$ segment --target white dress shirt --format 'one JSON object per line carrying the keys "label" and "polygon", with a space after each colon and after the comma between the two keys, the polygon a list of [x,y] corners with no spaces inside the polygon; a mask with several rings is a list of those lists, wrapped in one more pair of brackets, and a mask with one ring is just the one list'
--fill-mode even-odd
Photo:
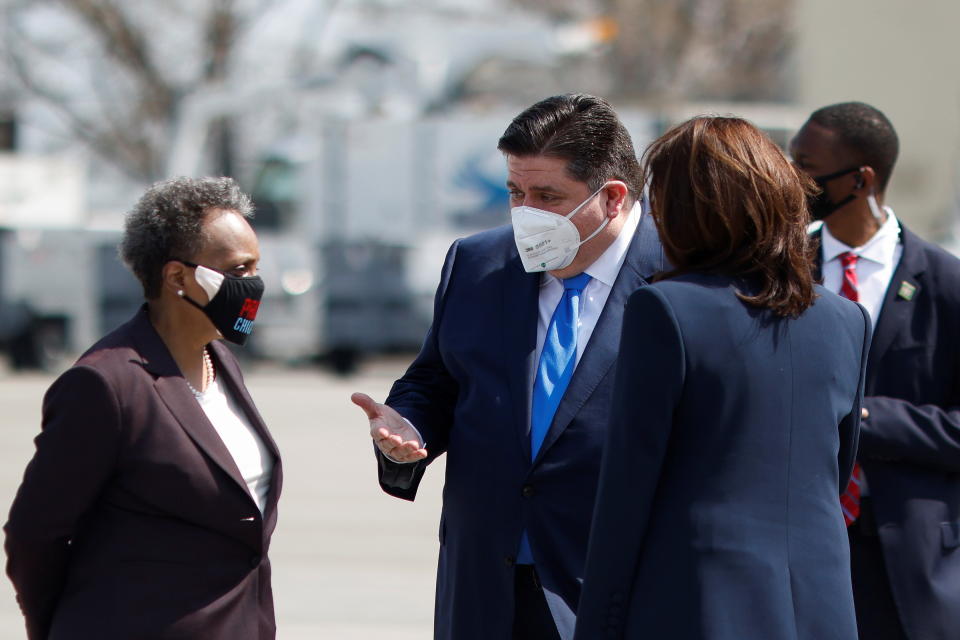
{"label": "white dress shirt", "polygon": [[[824,223],[822,227],[821,243],[823,262],[822,268],[823,286],[829,290],[839,294],[843,279],[843,268],[839,256],[843,253],[849,251],[859,256],[855,268],[858,283],[857,287],[859,302],[868,312],[872,325],[876,327],[883,301],[903,252],[902,244],[900,240],[900,227],[892,209],[884,206],[888,218],[873,237],[860,247],[850,247],[834,237]],[[865,498],[871,493],[865,473],[861,475],[860,496]]]}
{"label": "white dress shirt", "polygon": [[[642,206],[639,199],[631,209],[618,236],[599,258],[584,271],[592,278],[585,287],[580,298],[576,360],[578,364],[592,334],[621,268],[640,221]],[[562,282],[551,274],[543,272],[539,292],[539,308],[536,355],[535,363],[539,361],[547,330],[553,314],[563,295],[564,289]]]}
{"label": "white dress shirt", "polygon": [[870,316],[872,325],[876,326],[884,298],[902,254],[903,249],[900,240],[900,226],[891,208],[884,207],[887,217],[886,221],[872,238],[860,247],[851,247],[836,239],[830,232],[826,224],[822,225],[822,235],[821,242],[823,262],[822,266],[823,286],[831,291],[839,293],[842,285],[843,277],[843,270],[839,256],[843,253],[849,251],[859,256],[855,268],[858,284],[857,289],[860,304],[864,306]]}
{"label": "white dress shirt", "polygon": [[264,513],[274,462],[273,457],[239,405],[225,393],[216,377],[198,397],[198,402],[225,445],[237,465],[250,493],[255,500],[260,511]]}

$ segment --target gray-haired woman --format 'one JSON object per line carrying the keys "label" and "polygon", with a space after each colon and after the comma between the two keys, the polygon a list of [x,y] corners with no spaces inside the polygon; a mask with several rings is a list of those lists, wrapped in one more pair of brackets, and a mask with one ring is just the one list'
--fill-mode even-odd
{"label": "gray-haired woman", "polygon": [[148,638],[259,639],[276,637],[267,549],[276,522],[281,473],[278,449],[246,390],[236,360],[218,339],[242,344],[252,329],[264,286],[257,275],[258,241],[247,220],[253,210],[249,200],[230,178],[175,179],[153,185],[128,215],[120,254],[143,285],[146,302],[134,318],[98,342],[50,387],[44,399],[42,430],[6,524],[7,571],[14,584],[31,640]]}

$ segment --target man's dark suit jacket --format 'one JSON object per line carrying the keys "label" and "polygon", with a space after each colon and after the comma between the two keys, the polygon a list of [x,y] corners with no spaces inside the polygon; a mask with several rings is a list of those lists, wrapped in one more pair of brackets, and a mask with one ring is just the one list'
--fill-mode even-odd
{"label": "man's dark suit jacket", "polygon": [[276,459],[264,518],[227,449],[188,388],[174,360],[149,321],[145,306],[133,319],[101,340],[51,386],[43,401],[43,427],[6,524],[7,571],[15,587],[31,640],[185,638],[209,640],[263,640],[276,636],[267,548],[276,523],[281,471],[278,450],[246,390],[235,358],[219,341],[209,345],[220,381],[242,409]]}
{"label": "man's dark suit jacket", "polygon": [[620,272],[535,461],[531,463],[530,412],[535,363],[540,275],[523,271],[509,225],[457,241],[448,253],[436,299],[433,323],[419,356],[391,391],[386,403],[410,420],[423,434],[430,457],[414,465],[396,465],[379,456],[380,485],[390,494],[412,500],[427,463],[446,452],[446,479],[439,535],[440,545],[435,617],[435,638],[447,640],[510,638],[513,623],[514,559],[525,528],[547,600],[563,638],[572,636],[612,388],[612,370],[618,348],[623,307],[628,295],[665,264],[652,219],[644,213]]}
{"label": "man's dark suit jacket", "polygon": [[[891,588],[903,628],[910,640],[954,640],[960,636],[960,261],[942,249],[919,238],[901,225],[902,256],[886,293],[876,325],[869,357],[864,404],[870,415],[863,423],[858,456],[866,476]],[[862,609],[857,615],[871,615]]]}
{"label": "man's dark suit jacket", "polygon": [[784,319],[746,304],[735,295],[737,290],[755,294],[757,289],[723,276],[690,274],[655,283],[632,294],[625,315],[609,433],[605,450],[577,628],[577,640],[608,638],[691,640],[855,640],[857,633],[851,589],[847,537],[838,498],[853,467],[871,322],[861,307],[817,286],[818,300],[799,317]]}

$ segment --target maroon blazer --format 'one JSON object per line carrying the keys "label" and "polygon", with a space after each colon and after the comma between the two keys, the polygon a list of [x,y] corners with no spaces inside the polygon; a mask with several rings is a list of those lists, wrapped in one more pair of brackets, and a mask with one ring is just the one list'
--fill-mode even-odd
{"label": "maroon blazer", "polygon": [[264,517],[260,512],[228,450],[197,403],[167,348],[151,325],[144,307],[133,319],[101,340],[54,382],[44,398],[42,431],[5,525],[8,574],[14,584],[31,640],[163,638],[218,640],[262,640],[276,637],[268,549],[277,518],[277,500],[282,485],[279,452],[245,387],[235,357],[218,341],[210,344],[218,375],[276,459]]}

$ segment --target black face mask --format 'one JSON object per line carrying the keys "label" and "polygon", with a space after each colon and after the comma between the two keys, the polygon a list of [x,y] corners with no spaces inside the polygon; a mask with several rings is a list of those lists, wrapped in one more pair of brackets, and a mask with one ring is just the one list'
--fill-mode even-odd
{"label": "black face mask", "polygon": [[856,195],[852,193],[838,203],[832,202],[826,194],[826,189],[827,183],[838,178],[860,170],[858,166],[822,176],[814,177],[813,180],[821,189],[819,193],[813,196],[808,196],[808,207],[813,220],[821,220],[847,204],[856,198]]}
{"label": "black face mask", "polygon": [[[226,341],[243,346],[252,330],[264,289],[264,282],[259,276],[245,277],[234,276],[209,267],[202,267],[221,274],[225,277],[218,291],[204,307],[184,294],[183,299],[203,312],[220,332]],[[184,260],[177,260],[188,266],[195,268],[203,266]]]}

